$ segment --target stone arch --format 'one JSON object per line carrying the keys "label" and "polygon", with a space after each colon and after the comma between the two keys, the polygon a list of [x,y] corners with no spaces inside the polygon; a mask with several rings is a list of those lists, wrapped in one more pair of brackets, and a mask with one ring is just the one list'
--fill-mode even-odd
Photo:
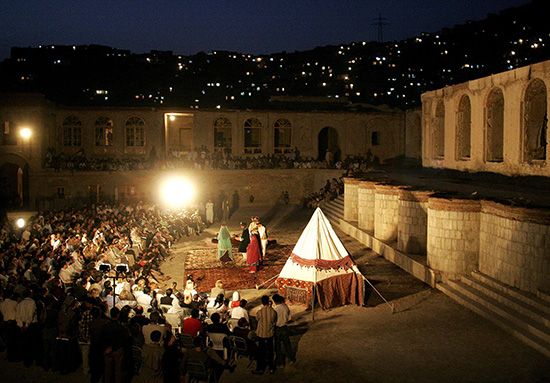
{"label": "stone arch", "polygon": [[445,109],[444,105],[443,100],[439,100],[436,105],[435,110],[434,116],[432,120],[432,152],[433,158],[438,159],[444,158],[445,150]]}
{"label": "stone arch", "polygon": [[535,160],[546,160],[547,144],[547,91],[546,86],[542,80],[538,79],[534,79],[528,85],[525,91],[523,101],[523,145],[524,161],[528,162]]}
{"label": "stone arch", "polygon": [[324,161],[326,156],[326,152],[330,149],[334,156],[334,160],[338,162],[339,158],[336,158],[336,153],[338,149],[338,133],[336,129],[332,127],[328,126],[321,129],[318,134],[318,160]]}
{"label": "stone arch", "polygon": [[469,160],[471,155],[471,103],[468,95],[464,94],[459,101],[457,112],[456,124],[456,160]]}
{"label": "stone arch", "polygon": [[504,98],[502,90],[499,88],[495,88],[490,91],[486,101],[485,114],[485,154],[487,162],[503,162],[504,130]]}

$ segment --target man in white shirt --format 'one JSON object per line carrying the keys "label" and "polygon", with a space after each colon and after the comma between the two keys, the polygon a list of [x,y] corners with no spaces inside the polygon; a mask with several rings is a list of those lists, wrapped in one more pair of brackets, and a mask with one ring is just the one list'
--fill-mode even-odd
{"label": "man in white shirt", "polygon": [[20,328],[28,327],[32,323],[37,323],[37,315],[36,311],[37,309],[35,301],[31,298],[29,293],[27,290],[24,294],[24,299],[17,304],[16,311],[15,319],[17,324]]}
{"label": "man in white shirt", "polygon": [[239,303],[239,306],[235,307],[231,310],[231,319],[235,320],[236,323],[240,318],[245,318],[249,323],[249,315],[247,309],[246,311],[247,300],[243,299],[241,299]]}
{"label": "man in white shirt", "polygon": [[153,299],[151,295],[149,295],[150,293],[150,289],[148,286],[144,287],[143,292],[142,294],[138,294],[134,293],[134,295],[138,304],[143,307],[144,312],[146,313],[151,306],[152,299]]}
{"label": "man in white shirt", "polygon": [[284,297],[276,293],[272,298],[275,305],[273,307],[277,314],[277,320],[275,328],[275,342],[276,362],[277,366],[284,366],[287,358],[289,359],[290,363],[295,363],[295,355],[290,342],[288,324],[291,319],[291,315],[289,307],[285,303]]}
{"label": "man in white shirt", "polygon": [[0,302],[0,312],[2,315],[4,321],[6,322],[11,321],[15,321],[16,317],[16,312],[17,304],[18,304],[16,300],[12,299],[13,297],[6,293],[4,296],[4,300]]}

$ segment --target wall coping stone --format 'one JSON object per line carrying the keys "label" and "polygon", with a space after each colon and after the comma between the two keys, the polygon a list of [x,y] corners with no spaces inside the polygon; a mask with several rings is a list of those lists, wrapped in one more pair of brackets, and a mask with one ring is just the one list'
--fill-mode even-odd
{"label": "wall coping stone", "polygon": [[481,204],[479,200],[459,199],[451,199],[431,196],[428,200],[428,205],[429,209],[436,210],[450,211],[461,212],[479,212],[481,209]]}
{"label": "wall coping stone", "polygon": [[403,186],[399,185],[375,184],[376,193],[378,194],[393,195],[399,195],[400,191],[402,190]]}
{"label": "wall coping stone", "polygon": [[435,192],[431,191],[425,191],[409,190],[403,189],[400,191],[399,198],[400,200],[405,201],[420,202],[420,203],[429,201],[430,196]]}
{"label": "wall coping stone", "polygon": [[352,184],[350,185],[358,184],[362,181],[361,180],[357,178],[344,177],[343,180],[344,184]]}
{"label": "wall coping stone", "polygon": [[368,189],[375,189],[376,184],[377,183],[373,181],[369,181],[362,180],[359,184],[359,188]]}
{"label": "wall coping stone", "polygon": [[528,208],[513,206],[508,206],[497,202],[486,200],[481,201],[481,211],[484,213],[491,214],[499,217],[518,221],[534,223],[544,225],[550,225],[550,209],[540,209]]}

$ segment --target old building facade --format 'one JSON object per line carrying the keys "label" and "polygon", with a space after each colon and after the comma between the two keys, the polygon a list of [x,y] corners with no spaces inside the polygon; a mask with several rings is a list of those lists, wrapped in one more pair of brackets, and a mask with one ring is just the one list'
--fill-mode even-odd
{"label": "old building facade", "polygon": [[[131,195],[146,198],[155,193],[149,186],[164,162],[201,148],[209,152],[223,151],[234,156],[254,156],[282,154],[292,157],[295,150],[304,158],[324,160],[326,151],[331,150],[338,157],[371,155],[381,161],[398,156],[420,157],[420,112],[381,108],[369,108],[369,112],[312,112],[248,110],[208,110],[94,107],[66,107],[56,105],[37,95],[5,95],[0,103],[0,117],[4,126],[4,134],[0,152],[0,162],[5,200],[20,199],[15,204],[36,208],[38,200],[93,195],[111,199]],[[80,157],[104,161],[133,160],[139,162],[156,161],[155,171],[143,169],[136,171],[97,171],[76,169]],[[76,160],[65,162],[67,166],[52,168],[51,157]],[[33,135],[23,138],[20,134],[23,128],[28,128]],[[298,193],[300,197],[310,189],[305,187]],[[79,181],[75,182],[75,174],[79,176]]]}
{"label": "old building facade", "polygon": [[547,126],[548,116],[548,89],[550,85],[550,60],[422,94],[422,119],[423,125],[422,162],[424,167],[445,168],[469,171],[485,171],[511,175],[533,175],[550,176],[550,167],[547,162],[550,155],[547,149],[549,138]]}

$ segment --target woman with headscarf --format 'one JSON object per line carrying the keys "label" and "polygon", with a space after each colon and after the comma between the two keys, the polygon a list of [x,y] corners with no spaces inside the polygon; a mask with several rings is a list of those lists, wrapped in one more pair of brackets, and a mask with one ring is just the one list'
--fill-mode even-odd
{"label": "woman with headscarf", "polygon": [[225,223],[222,223],[217,237],[218,243],[218,256],[219,260],[223,262],[227,262],[232,260],[231,253],[232,250],[231,237],[230,233]]}

